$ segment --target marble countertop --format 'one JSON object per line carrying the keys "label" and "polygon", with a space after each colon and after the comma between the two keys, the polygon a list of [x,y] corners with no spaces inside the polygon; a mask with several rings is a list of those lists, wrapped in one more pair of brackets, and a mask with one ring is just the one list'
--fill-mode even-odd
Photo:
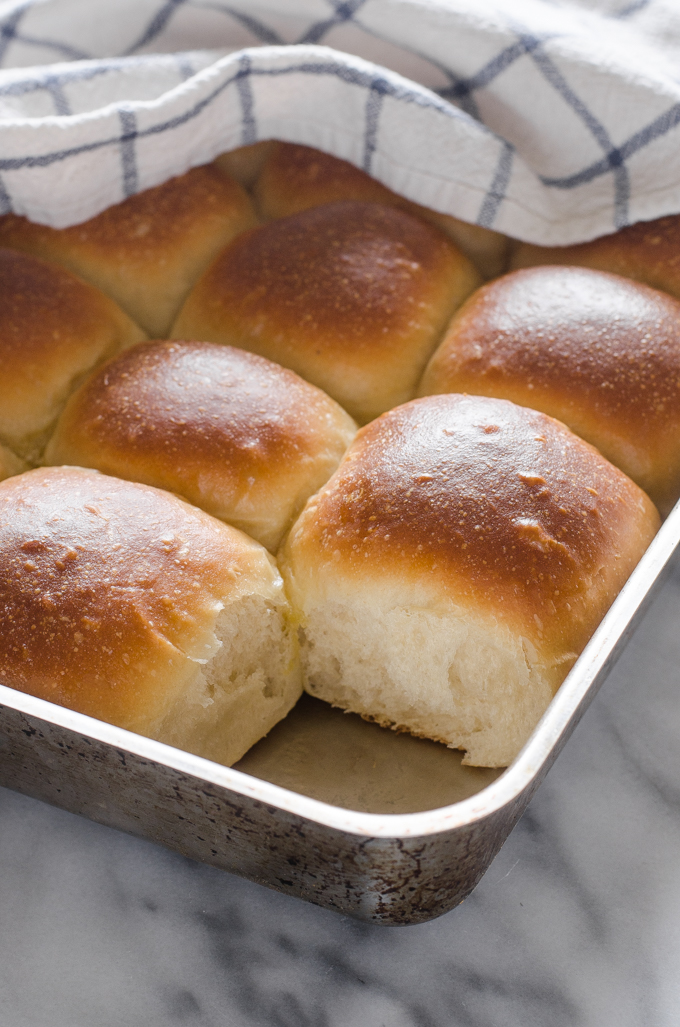
{"label": "marble countertop", "polygon": [[458,909],[428,924],[401,928],[364,925],[193,862],[170,852],[0,788],[0,1027],[155,1027],[185,1024],[203,1027],[633,1027],[677,1027],[680,996],[680,560],[674,572],[524,816],[475,892]]}

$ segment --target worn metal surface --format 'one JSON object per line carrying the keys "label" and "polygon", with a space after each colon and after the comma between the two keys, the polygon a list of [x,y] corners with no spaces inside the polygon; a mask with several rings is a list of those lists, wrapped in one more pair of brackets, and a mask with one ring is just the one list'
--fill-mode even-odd
{"label": "worn metal surface", "polygon": [[[676,507],[559,692],[523,752],[504,774],[471,775],[459,766],[459,756],[427,743],[405,744],[389,733],[381,734],[380,752],[373,763],[366,763],[370,739],[363,729],[349,727],[323,774],[314,758],[314,743],[330,736],[327,721],[308,706],[292,730],[243,762],[250,772],[221,766],[40,700],[0,686],[0,783],[105,824],[157,841],[199,860],[350,915],[375,922],[398,924],[421,922],[437,916],[461,902],[482,876],[609,670],[659,581],[680,538],[680,510]],[[428,794],[425,781],[445,756],[452,760]],[[362,774],[382,773],[372,789],[357,789]],[[444,795],[466,796],[441,808],[426,808]],[[364,812],[373,805],[378,809],[422,809],[414,812]],[[286,781],[287,789],[262,778]],[[333,797],[334,805],[310,796]]]}

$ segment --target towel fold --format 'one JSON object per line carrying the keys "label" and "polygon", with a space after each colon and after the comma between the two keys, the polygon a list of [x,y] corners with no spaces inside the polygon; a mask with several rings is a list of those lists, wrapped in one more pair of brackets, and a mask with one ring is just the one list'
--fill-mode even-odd
{"label": "towel fold", "polygon": [[0,10],[0,212],[15,212],[57,227],[78,223],[129,195],[212,159],[220,152],[261,139],[276,138],[312,145],[349,160],[415,201],[527,241],[556,245],[587,240],[634,222],[680,211],[680,64],[680,7],[672,0],[350,0],[56,0],[4,0]]}

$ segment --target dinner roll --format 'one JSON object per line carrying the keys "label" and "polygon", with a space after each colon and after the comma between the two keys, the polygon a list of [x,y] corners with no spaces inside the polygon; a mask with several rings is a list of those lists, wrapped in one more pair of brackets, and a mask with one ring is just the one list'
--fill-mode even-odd
{"label": "dinner roll", "polygon": [[292,372],[255,354],[209,342],[154,342],[136,347],[105,365],[71,397],[47,449],[44,462],[52,464],[76,464],[174,491],[213,515],[240,528],[274,551],[307,499],[330,477],[354,436],[357,426],[337,403]]}
{"label": "dinner roll", "polygon": [[311,694],[384,725],[466,749],[465,764],[504,767],[518,754],[565,676],[658,528],[659,517],[651,501],[633,482],[557,420],[501,399],[444,394],[418,400],[388,412],[361,431],[333,477],[308,503],[283,547],[280,565],[300,626],[305,687]]}
{"label": "dinner roll", "polygon": [[78,468],[41,468],[0,483],[0,679],[4,684],[228,765],[234,762],[290,710],[301,691],[295,644],[288,629],[288,608],[274,561],[258,543],[168,493]]}
{"label": "dinner roll", "polygon": [[501,397],[541,410],[565,422],[572,430],[594,445],[648,493],[663,513],[668,513],[680,494],[680,302],[656,290],[621,277],[584,268],[545,266],[513,272],[479,289],[455,315],[443,341],[429,363],[418,391],[420,395],[448,392],[464,392]]}
{"label": "dinner roll", "polygon": [[559,247],[545,247],[522,243],[515,247],[509,266],[513,269],[545,264],[561,264],[581,266],[616,273],[662,290],[680,299],[680,215],[672,215],[649,221],[642,221],[619,231],[585,243]]}
{"label": "dinner roll", "polygon": [[255,224],[257,220],[249,197],[238,183],[228,178],[215,167],[209,165],[196,168],[159,186],[134,195],[81,224],[61,230],[33,223],[22,217],[7,215],[0,218],[0,243],[57,262],[111,296],[151,337],[166,337],[171,324],[188,291],[213,258],[234,236]]}
{"label": "dinner roll", "polygon": [[111,299],[62,268],[14,250],[0,248],[0,357],[2,368],[0,379],[0,441],[26,460],[35,461],[39,458],[50,431],[69,394],[84,375],[104,359],[144,338],[144,334]]}
{"label": "dinner roll", "polygon": [[207,271],[190,294],[171,332],[175,339],[204,339],[237,346],[277,361],[326,391],[360,421],[367,421],[387,409],[412,397],[425,365],[455,309],[480,281],[471,263],[437,230],[402,210],[371,203],[341,202],[321,206],[262,226],[235,239]]}
{"label": "dinner roll", "polygon": [[254,194],[261,214],[268,218],[279,218],[322,204],[340,200],[362,200],[397,206],[436,225],[470,258],[485,278],[495,277],[506,269],[509,254],[510,240],[500,233],[417,204],[394,192],[349,162],[307,146],[277,142],[264,155],[264,166],[254,185]]}
{"label": "dinner roll", "polygon": [[27,464],[19,458],[8,448],[0,444],[0,481],[6,478],[21,473],[27,469]]}

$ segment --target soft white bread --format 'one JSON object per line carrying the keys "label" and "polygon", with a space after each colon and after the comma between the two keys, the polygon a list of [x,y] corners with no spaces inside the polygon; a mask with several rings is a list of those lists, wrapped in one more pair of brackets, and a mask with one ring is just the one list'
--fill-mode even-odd
{"label": "soft white bread", "polygon": [[0,681],[12,687],[225,764],[233,763],[291,709],[301,690],[295,644],[288,627],[288,606],[274,561],[258,543],[166,492],[81,469],[64,467],[33,470],[0,484]]}
{"label": "soft white bread", "polygon": [[0,249],[0,365],[0,442],[28,461],[38,461],[53,426],[69,394],[89,371],[113,354],[145,338],[143,332],[109,297],[58,266],[10,249]]}
{"label": "soft white bread", "polygon": [[575,660],[657,530],[660,519],[651,501],[632,481],[558,421],[504,400],[443,394],[418,400],[391,411],[361,430],[332,479],[308,503],[281,550],[280,565],[300,626],[305,687],[313,695],[384,725],[466,749],[466,764],[504,767],[517,755]]}
{"label": "soft white bread", "polygon": [[417,204],[394,192],[349,162],[307,146],[282,142],[264,144],[270,149],[260,151],[263,161],[262,170],[254,184],[253,191],[260,213],[266,218],[278,218],[302,211],[318,205],[341,200],[356,200],[382,203],[399,207],[435,225],[447,235],[475,265],[486,279],[494,277],[506,269],[509,257],[510,240],[502,234]]}
{"label": "soft white bread", "polygon": [[65,229],[53,229],[14,215],[0,216],[0,245],[15,248],[58,263],[108,294],[152,337],[166,337],[178,310],[191,287],[215,256],[234,236],[258,222],[249,196],[239,184],[209,164],[132,196],[85,222]]}
{"label": "soft white bread", "polygon": [[119,356],[91,376],[70,399],[47,448],[44,462],[51,464],[77,464],[173,491],[215,516],[247,532],[274,552],[307,499],[330,477],[355,434],[357,427],[347,413],[323,392],[281,366],[249,352],[208,342],[149,342]]}
{"label": "soft white bread", "polygon": [[324,390],[360,421],[367,421],[393,406],[413,397],[419,379],[453,312],[481,281],[472,264],[436,229],[404,211],[383,205],[348,201],[324,205],[272,222],[239,236],[219,256],[190,294],[171,332],[173,339],[209,339],[255,352],[288,367]]}
{"label": "soft white bread", "polygon": [[513,272],[479,289],[456,314],[442,342],[427,367],[418,394],[453,392],[498,396],[542,411],[559,419],[593,445],[648,493],[663,514],[668,513],[680,495],[680,303],[666,294],[617,275],[576,267],[545,266]]}
{"label": "soft white bread", "polygon": [[508,266],[513,269],[550,264],[581,266],[622,275],[666,292],[680,299],[680,215],[671,215],[650,221],[642,221],[610,234],[585,243],[559,247],[544,247],[526,243],[517,243]]}

